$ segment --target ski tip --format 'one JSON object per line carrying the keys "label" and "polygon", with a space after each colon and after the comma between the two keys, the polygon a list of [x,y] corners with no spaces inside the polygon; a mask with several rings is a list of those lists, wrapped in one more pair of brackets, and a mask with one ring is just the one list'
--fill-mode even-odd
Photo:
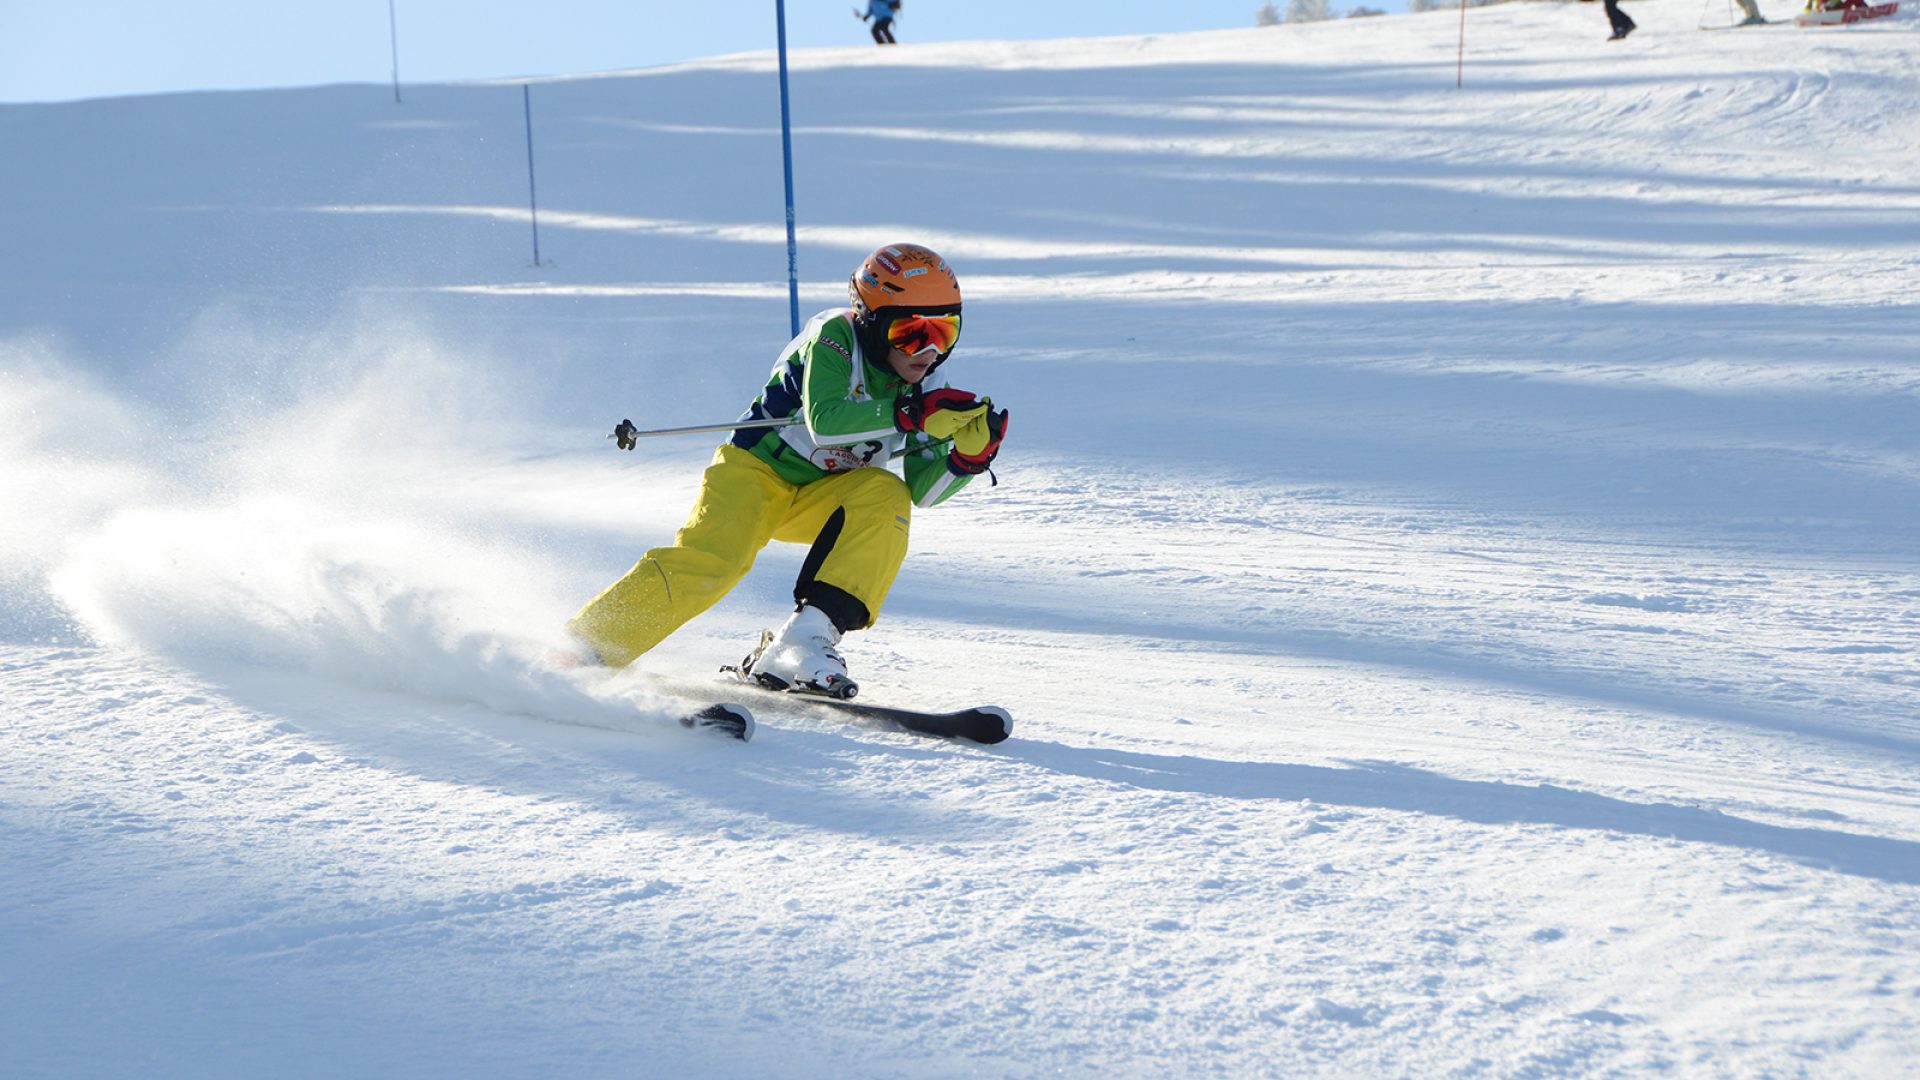
{"label": "ski tip", "polygon": [[751,741],[756,729],[756,723],[750,710],[744,706],[733,703],[717,703],[680,718],[680,725],[688,729],[712,731],[744,742]]}
{"label": "ski tip", "polygon": [[1000,726],[997,734],[991,729],[981,733],[985,736],[977,741],[990,745],[1005,741],[1011,735],[1013,728],[1013,718],[1007,710],[998,706],[982,706],[977,709],[982,715],[999,718]]}

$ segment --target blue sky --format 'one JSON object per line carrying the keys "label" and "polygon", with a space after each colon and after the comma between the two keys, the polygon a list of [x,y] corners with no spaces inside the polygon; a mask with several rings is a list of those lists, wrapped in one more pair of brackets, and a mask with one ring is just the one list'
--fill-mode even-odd
{"label": "blue sky", "polygon": [[[187,90],[389,81],[392,71],[387,0],[191,0],[179,4],[142,0],[0,0],[0,102],[41,101]],[[773,47],[775,0],[522,0],[395,0],[402,83],[616,69]],[[1038,38],[1167,32],[1253,26],[1258,0],[907,0],[896,34],[902,42]],[[852,9],[866,0],[787,0],[790,47],[870,43]]]}

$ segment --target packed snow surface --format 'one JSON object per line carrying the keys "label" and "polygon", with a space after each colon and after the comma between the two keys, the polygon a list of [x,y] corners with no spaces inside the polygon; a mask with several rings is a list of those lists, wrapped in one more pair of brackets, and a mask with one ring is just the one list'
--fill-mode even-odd
{"label": "packed snow surface", "polygon": [[952,259],[967,295],[967,333],[943,374],[1012,410],[997,479],[914,519],[913,550],[879,625],[845,644],[867,700],[930,707],[1001,704],[1018,722],[1004,745],[942,744],[750,695],[761,729],[749,745],[682,732],[673,717],[730,691],[715,674],[784,617],[801,549],[774,547],[736,594],[611,679],[546,667],[566,616],[679,526],[716,438],[654,439],[621,454],[606,431],[728,421],[749,402],[789,332],[777,83],[771,54],[531,82],[541,261],[534,265],[522,83],[329,87],[0,107],[7,256],[0,271],[0,1064],[6,1077],[517,1076],[1896,1076],[1920,1060],[1920,191],[1920,24],[1904,16],[1853,29],[1700,31],[1697,4],[1638,3],[1639,33],[1612,44],[1594,4],[1474,9],[1459,89],[1454,12],[1192,35],[807,51],[792,58],[801,313],[838,303],[853,263],[881,242],[920,240]]}

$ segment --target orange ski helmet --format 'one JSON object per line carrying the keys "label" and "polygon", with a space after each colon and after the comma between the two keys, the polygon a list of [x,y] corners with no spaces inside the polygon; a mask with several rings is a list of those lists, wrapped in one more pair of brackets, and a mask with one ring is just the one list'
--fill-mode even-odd
{"label": "orange ski helmet", "polygon": [[[849,296],[864,352],[871,357],[887,356],[887,327],[896,319],[913,315],[960,315],[962,304],[957,278],[943,257],[919,244],[901,243],[885,245],[866,257],[849,279]],[[951,349],[951,344],[939,353],[941,363]]]}

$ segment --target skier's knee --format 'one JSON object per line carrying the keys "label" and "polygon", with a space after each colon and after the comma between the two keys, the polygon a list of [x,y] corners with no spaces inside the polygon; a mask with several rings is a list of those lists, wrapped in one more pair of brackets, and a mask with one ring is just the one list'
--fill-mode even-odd
{"label": "skier's knee", "polygon": [[889,512],[901,517],[909,516],[911,508],[911,492],[904,480],[889,470],[877,468],[863,468],[847,474],[847,487],[842,505],[857,506],[875,513]]}

